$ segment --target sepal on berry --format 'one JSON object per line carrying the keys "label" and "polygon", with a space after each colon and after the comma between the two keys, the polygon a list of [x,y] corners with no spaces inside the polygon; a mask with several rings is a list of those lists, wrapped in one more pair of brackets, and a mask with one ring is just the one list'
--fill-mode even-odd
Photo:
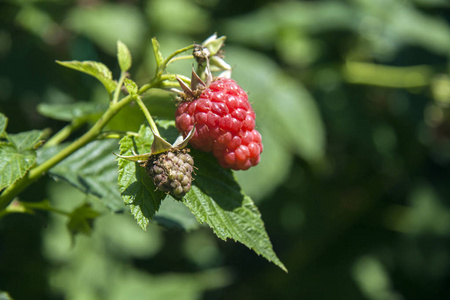
{"label": "sepal on berry", "polygon": [[180,134],[176,140],[172,145],[163,139],[160,135],[156,133],[152,130],[153,136],[154,134],[154,139],[151,148],[151,152],[142,154],[136,154],[129,156],[125,156],[119,155],[114,153],[117,157],[129,160],[134,162],[143,163],[147,161],[151,157],[149,156],[155,155],[175,149],[181,150],[187,146],[189,141],[192,137],[195,131],[195,128],[193,128],[185,138]]}
{"label": "sepal on berry", "polygon": [[203,81],[197,74],[194,69],[192,69],[191,82],[189,86],[181,79],[177,76],[176,78],[179,83],[181,88],[183,92],[175,90],[173,91],[177,92],[182,99],[182,101],[192,101],[198,98],[207,87],[211,84],[212,80],[212,75],[210,71],[208,66],[206,69],[206,82]]}
{"label": "sepal on berry", "polygon": [[154,140],[152,144],[150,153],[141,154],[137,154],[130,156],[115,155],[119,157],[130,161],[137,162],[143,167],[151,178],[156,188],[171,195],[176,199],[180,199],[189,191],[191,187],[193,167],[193,159],[188,153],[190,149],[184,149],[193,135],[195,129],[193,128],[188,135],[184,138],[180,135],[172,145],[165,140],[152,130],[154,136]]}

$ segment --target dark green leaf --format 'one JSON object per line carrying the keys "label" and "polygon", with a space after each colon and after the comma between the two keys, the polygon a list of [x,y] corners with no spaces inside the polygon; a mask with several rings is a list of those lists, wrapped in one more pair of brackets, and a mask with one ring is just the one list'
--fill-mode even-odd
{"label": "dark green leaf", "polygon": [[38,106],[38,111],[44,116],[58,120],[67,121],[71,121],[84,120],[89,119],[95,122],[107,108],[107,104],[102,104],[90,102],[75,102],[77,103],[63,104],[51,104],[43,103]]}
{"label": "dark green leaf", "polygon": [[119,65],[122,71],[125,72],[129,70],[132,64],[132,59],[131,54],[128,48],[125,44],[118,40],[117,44],[118,52],[117,54]]}
{"label": "dark green leaf", "polygon": [[69,218],[67,225],[68,230],[71,232],[72,236],[78,233],[87,234],[85,235],[90,235],[92,228],[92,221],[100,215],[97,211],[93,210],[89,204],[86,203],[76,208],[73,212],[70,213]]}
{"label": "dark green leaf", "polygon": [[[144,168],[137,163],[128,161],[124,159],[118,158],[119,173],[118,184],[123,200],[129,206],[132,213],[140,226],[145,230],[149,222],[153,217],[166,195],[162,191],[157,191],[152,181],[146,172]],[[153,140],[153,135],[149,127],[145,126],[141,126],[138,137],[133,138],[129,136],[124,137],[120,142],[120,155],[134,155],[133,151],[137,154],[149,153],[151,149],[151,145]]]}
{"label": "dark green leaf", "polygon": [[0,113],[0,137],[6,129],[8,120],[6,116],[4,114]]}
{"label": "dark green leaf", "polygon": [[[68,157],[49,171],[50,176],[56,179],[65,180],[82,191],[87,194],[92,194],[102,199],[106,205],[113,210],[123,210],[123,204],[119,192],[115,183],[117,179],[117,171],[115,162],[113,152],[117,150],[117,141],[113,140],[102,140],[93,142],[83,147]],[[41,162],[61,151],[64,146],[57,146],[39,151],[39,157],[38,161]]]}
{"label": "dark green leaf", "polygon": [[34,150],[20,150],[12,145],[3,143],[5,144],[0,144],[0,190],[13,184],[14,182],[23,177],[36,161],[36,154]]}
{"label": "dark green leaf", "polygon": [[212,155],[203,153],[196,151],[191,151],[197,168],[197,173],[192,190],[183,198],[186,205],[201,223],[207,222],[218,237],[225,240],[231,238],[242,243],[278,266],[285,271],[287,271],[284,265],[278,258],[273,250],[272,245],[266,231],[260,214],[250,197],[246,196],[241,190],[239,186],[236,182],[231,171],[221,168]]}
{"label": "dark green leaf", "polygon": [[112,74],[108,67],[102,63],[93,61],[57,61],[57,63],[66,67],[88,74],[98,79],[104,86],[110,95],[115,89],[117,84],[112,78]]}

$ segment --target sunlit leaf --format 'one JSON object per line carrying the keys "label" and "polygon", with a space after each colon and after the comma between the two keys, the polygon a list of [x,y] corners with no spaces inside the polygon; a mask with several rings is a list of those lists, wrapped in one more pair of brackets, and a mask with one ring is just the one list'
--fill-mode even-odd
{"label": "sunlit leaf", "polygon": [[3,143],[4,144],[0,144],[0,190],[1,190],[11,185],[19,179],[23,177],[36,161],[36,154],[34,150],[20,150],[12,145]]}
{"label": "sunlit leaf", "polygon": [[198,228],[201,226],[195,217],[185,205],[181,202],[176,200],[169,195],[162,203],[158,211],[155,215],[153,219],[158,225],[168,228],[182,229],[186,231],[190,231]]}
{"label": "sunlit leaf", "polygon": [[138,88],[137,84],[133,81],[127,78],[126,78],[124,82],[125,86],[127,90],[130,95],[134,95],[138,92]]}
{"label": "sunlit leaf", "polygon": [[[130,208],[131,212],[141,227],[145,230],[148,224],[158,209],[162,201],[166,196],[163,192],[156,190],[155,186],[143,167],[139,166],[138,163],[119,158],[117,158],[119,168],[118,185],[124,202]],[[153,139],[153,135],[149,127],[141,126],[138,137],[133,138],[129,136],[122,138],[120,142],[120,155],[128,156],[134,154],[133,151],[137,154],[148,153],[151,151],[151,146]]]}
{"label": "sunlit leaf", "polygon": [[2,135],[5,130],[7,126],[8,120],[6,116],[4,114],[0,113],[0,136]]}
{"label": "sunlit leaf", "polygon": [[273,250],[272,245],[265,229],[260,213],[250,197],[244,194],[235,180],[232,171],[221,168],[214,158],[210,155],[196,151],[192,151],[197,169],[194,184],[190,192],[184,197],[183,201],[186,205],[196,217],[198,221],[202,223],[206,222],[213,230],[218,237],[225,240],[229,238],[242,243],[278,266],[285,271],[287,271],[284,265],[278,258]]}
{"label": "sunlit leaf", "polygon": [[103,104],[91,102],[75,102],[77,103],[63,104],[54,104],[42,103],[38,105],[38,111],[44,116],[58,120],[65,121],[72,121],[89,119],[94,121],[100,117],[101,113],[107,109],[107,104]]}
{"label": "sunlit leaf", "polygon": [[98,79],[104,86],[110,95],[115,89],[117,84],[112,78],[112,74],[108,67],[102,63],[93,61],[57,61],[57,63],[66,67],[88,74]]}
{"label": "sunlit leaf", "polygon": [[117,45],[118,52],[117,54],[119,65],[121,69],[121,70],[125,72],[129,70],[132,64],[132,59],[131,54],[128,48],[125,44],[118,40]]}
{"label": "sunlit leaf", "polygon": [[35,149],[40,143],[43,138],[45,134],[43,131],[37,130],[31,130],[31,131],[16,133],[18,134],[9,134],[8,137],[9,141],[16,147],[18,151],[29,150]]}
{"label": "sunlit leaf", "polygon": [[158,67],[163,63],[164,59],[161,53],[160,48],[159,42],[158,42],[156,38],[152,38],[152,42],[153,50],[155,58],[156,64]]}

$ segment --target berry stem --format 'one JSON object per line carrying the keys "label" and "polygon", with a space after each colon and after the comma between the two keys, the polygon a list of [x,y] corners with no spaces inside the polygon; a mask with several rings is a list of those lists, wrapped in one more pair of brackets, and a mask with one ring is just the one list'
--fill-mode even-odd
{"label": "berry stem", "polygon": [[140,96],[136,94],[135,99],[140,108],[144,114],[153,132],[159,136],[160,135],[156,125],[149,111],[143,102]]}
{"label": "berry stem", "polygon": [[139,134],[135,132],[129,131],[105,131],[98,135],[97,139],[99,140],[106,139],[120,139],[125,136],[139,136]]}
{"label": "berry stem", "polygon": [[166,66],[167,66],[174,62],[182,60],[189,60],[194,59],[194,56],[192,55],[184,55],[186,56],[182,56],[176,57],[172,59],[168,62]]}
{"label": "berry stem", "polygon": [[25,208],[33,210],[43,210],[45,211],[58,213],[58,214],[66,216],[70,216],[70,213],[54,207],[49,204],[48,202],[44,202],[45,205],[42,204],[42,202],[34,203],[20,202]]}
{"label": "berry stem", "polygon": [[177,50],[167,57],[163,62],[161,66],[162,69],[164,70],[169,63],[171,63],[170,61],[173,59],[175,59],[175,56],[189,50],[194,48],[194,44],[192,44],[188,46]]}
{"label": "berry stem", "polygon": [[159,65],[157,73],[155,77],[157,78],[161,78],[165,69],[166,69],[167,65],[171,63],[171,60],[175,59],[176,56],[184,52],[194,48],[194,44],[192,44],[188,46],[177,50],[170,55]]}
{"label": "berry stem", "polygon": [[114,95],[112,100],[112,104],[114,104],[118,102],[120,94],[121,89],[124,83],[125,78],[127,77],[127,72],[122,71],[116,88],[114,92]]}
{"label": "berry stem", "polygon": [[58,145],[62,142],[67,138],[77,129],[82,125],[86,123],[86,121],[74,121],[64,127],[49,139],[43,146],[43,148],[47,148]]}

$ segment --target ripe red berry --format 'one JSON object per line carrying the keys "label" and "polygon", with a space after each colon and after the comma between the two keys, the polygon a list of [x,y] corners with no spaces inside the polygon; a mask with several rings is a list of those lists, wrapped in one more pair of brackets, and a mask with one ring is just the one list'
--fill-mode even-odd
{"label": "ripe red berry", "polygon": [[195,124],[195,132],[190,142],[193,147],[202,151],[208,152],[212,152],[220,164],[225,168],[231,168],[235,170],[245,170],[258,164],[263,147],[261,141],[261,136],[258,131],[254,129],[255,125],[255,114],[248,100],[248,96],[245,92],[234,80],[226,78],[219,78],[203,90],[199,97],[193,100],[187,99],[180,104],[176,111],[176,127],[186,136],[190,132]]}

